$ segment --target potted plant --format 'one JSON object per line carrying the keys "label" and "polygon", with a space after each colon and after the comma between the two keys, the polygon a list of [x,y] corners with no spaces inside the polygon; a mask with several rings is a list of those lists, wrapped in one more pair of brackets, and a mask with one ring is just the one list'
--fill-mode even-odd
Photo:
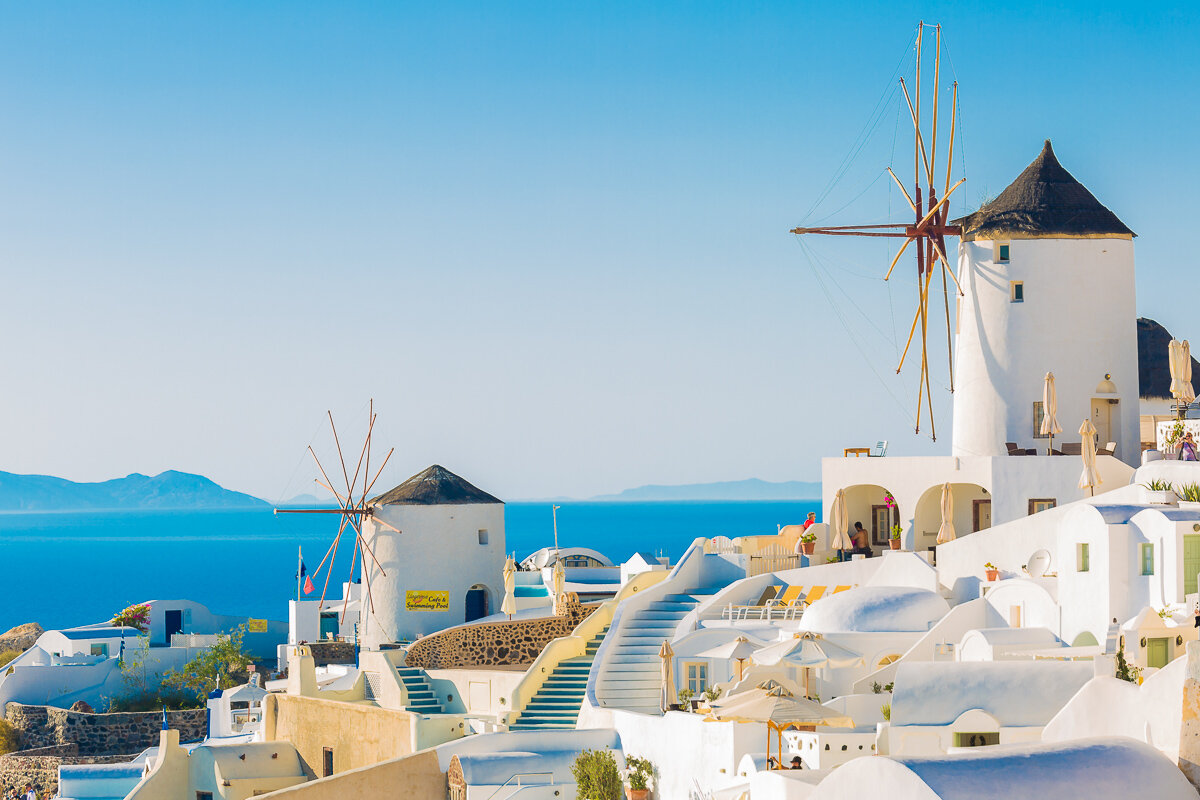
{"label": "potted plant", "polygon": [[576,784],[576,796],[581,800],[620,800],[622,783],[621,778],[612,750],[583,750],[576,759],[571,768]]}
{"label": "potted plant", "polygon": [[985,562],[985,571],[986,577],[989,582],[996,582],[999,578],[999,571],[995,565],[990,562]]}
{"label": "potted plant", "polygon": [[901,525],[897,524],[892,526],[890,533],[890,549],[895,550],[901,550],[901,540],[902,530]]}
{"label": "potted plant", "polygon": [[800,539],[802,551],[805,555],[811,555],[815,552],[816,537],[816,533],[810,530],[802,532]]}
{"label": "potted plant", "polygon": [[1185,431],[1184,423],[1180,420],[1176,420],[1168,431],[1164,436],[1163,441],[1164,452],[1170,454],[1175,453],[1175,447],[1182,441]]}
{"label": "potted plant", "polygon": [[1169,505],[1174,504],[1177,500],[1172,484],[1166,481],[1159,479],[1154,479],[1143,485],[1145,492],[1145,502],[1152,504],[1164,504]]}
{"label": "potted plant", "polygon": [[1200,484],[1194,483],[1188,483],[1174,489],[1179,497],[1178,504],[1181,509],[1185,509],[1200,510]]}
{"label": "potted plant", "polygon": [[654,771],[654,764],[648,759],[631,756],[625,756],[626,768],[625,774],[626,788],[625,792],[628,800],[645,800],[649,793]]}

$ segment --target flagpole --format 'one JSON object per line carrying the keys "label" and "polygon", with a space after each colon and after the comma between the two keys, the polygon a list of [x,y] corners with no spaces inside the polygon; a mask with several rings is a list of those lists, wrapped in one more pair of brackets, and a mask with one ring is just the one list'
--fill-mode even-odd
{"label": "flagpole", "polygon": [[298,603],[301,599],[302,584],[303,578],[301,574],[302,560],[302,546],[298,546],[297,586],[297,593],[296,597]]}

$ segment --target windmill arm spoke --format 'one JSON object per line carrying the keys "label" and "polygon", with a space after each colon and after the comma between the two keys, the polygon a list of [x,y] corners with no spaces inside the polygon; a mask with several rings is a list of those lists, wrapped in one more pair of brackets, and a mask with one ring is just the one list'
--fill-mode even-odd
{"label": "windmill arm spoke", "polygon": [[369,493],[382,473],[383,470],[394,451],[393,447],[388,453],[380,467],[375,477],[368,486],[364,493],[364,497]]}
{"label": "windmill arm spoke", "polygon": [[888,281],[899,259],[911,243],[912,243],[913,239],[909,238],[904,243],[894,257],[884,278],[884,281]]}
{"label": "windmill arm spoke", "polygon": [[917,212],[918,208],[911,196],[890,167],[888,167],[887,171],[894,181],[897,186],[902,192],[913,211]]}

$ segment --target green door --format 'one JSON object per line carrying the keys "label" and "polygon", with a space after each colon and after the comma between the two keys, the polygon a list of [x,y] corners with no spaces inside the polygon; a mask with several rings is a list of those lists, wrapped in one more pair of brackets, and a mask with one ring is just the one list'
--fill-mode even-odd
{"label": "green door", "polygon": [[1147,666],[1153,668],[1161,668],[1166,666],[1168,662],[1169,646],[1169,640],[1165,638],[1153,638],[1148,640],[1147,649]]}
{"label": "green door", "polygon": [[1185,594],[1197,593],[1197,575],[1200,571],[1200,534],[1189,534],[1184,536],[1184,568]]}

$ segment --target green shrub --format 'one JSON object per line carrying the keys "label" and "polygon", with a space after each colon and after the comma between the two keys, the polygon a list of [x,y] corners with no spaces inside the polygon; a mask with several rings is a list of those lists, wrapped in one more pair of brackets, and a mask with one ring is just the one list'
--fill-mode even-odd
{"label": "green shrub", "polygon": [[20,747],[20,739],[18,731],[9,723],[4,719],[0,718],[0,755],[17,751]]}
{"label": "green shrub", "polygon": [[0,652],[0,668],[5,666],[22,654],[20,650],[4,650]]}
{"label": "green shrub", "polygon": [[1118,650],[1116,657],[1116,664],[1115,677],[1135,684],[1139,683],[1142,674],[1142,670],[1139,666],[1129,664],[1126,659],[1123,648]]}
{"label": "green shrub", "polygon": [[583,750],[572,765],[572,773],[577,784],[576,792],[579,800],[621,800],[622,792],[622,784],[619,770],[612,752],[608,750]]}
{"label": "green shrub", "polygon": [[636,791],[648,789],[655,770],[653,763],[648,759],[631,756],[626,756],[626,775],[629,788]]}
{"label": "green shrub", "polygon": [[1188,502],[1200,502],[1200,484],[1194,483],[1182,484],[1177,490],[1179,494],[1180,498]]}
{"label": "green shrub", "polygon": [[891,704],[885,704],[880,707],[883,716],[885,720],[890,722],[891,710]]}

